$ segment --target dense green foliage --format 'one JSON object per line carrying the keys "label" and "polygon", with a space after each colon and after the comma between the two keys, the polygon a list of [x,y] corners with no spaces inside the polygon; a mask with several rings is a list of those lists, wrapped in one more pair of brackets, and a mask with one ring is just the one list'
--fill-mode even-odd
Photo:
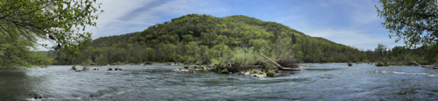
{"label": "dense green foliage", "polygon": [[25,69],[19,67],[23,67],[32,68],[36,66],[34,65],[41,66],[48,66],[46,65],[52,64],[52,59],[47,57],[47,55],[40,53],[30,51],[30,49],[35,48],[33,43],[29,41],[19,37],[16,33],[10,33],[9,35],[4,33],[0,33],[0,69]]}
{"label": "dense green foliage", "polygon": [[[218,58],[229,59],[233,58],[236,47],[242,47],[248,51],[261,52],[266,55],[273,58],[289,58],[293,57],[303,62],[335,62],[358,61],[362,61],[366,58],[366,54],[354,48],[332,42],[322,38],[314,38],[296,30],[275,22],[266,22],[255,18],[239,15],[219,18],[208,15],[189,14],[178,18],[173,19],[169,22],[154,25],[143,31],[126,34],[118,36],[104,37],[93,40],[92,49],[82,50],[84,56],[72,60],[58,61],[58,64],[78,64],[82,62],[78,60],[92,59],[94,62],[105,63],[128,62],[136,63],[148,61],[193,63],[200,62],[211,62],[218,61]],[[109,60],[98,59],[98,57],[105,57]],[[59,58],[56,60],[64,60]]]}
{"label": "dense green foliage", "polygon": [[[387,30],[388,28],[390,33],[394,33],[397,38],[396,42],[403,39],[405,43],[409,48],[419,46],[424,47],[428,47],[421,55],[425,57],[428,61],[438,61],[438,31],[437,27],[438,21],[437,14],[438,16],[438,5],[436,0],[380,0],[381,6],[383,8],[379,9],[376,5],[377,11],[379,16],[384,18],[386,20],[382,24]],[[395,35],[390,35],[391,37]]]}
{"label": "dense green foliage", "polygon": [[[137,63],[150,61],[159,62],[203,63],[209,63],[218,64],[223,63],[237,65],[253,64],[258,61],[266,61],[256,53],[260,52],[272,59],[287,59],[294,58],[302,62],[349,62],[359,62],[388,61],[392,60],[405,61],[411,61],[415,59],[407,51],[399,52],[398,48],[391,50],[386,49],[386,47],[382,45],[374,51],[359,51],[358,49],[333,42],[323,38],[309,36],[296,30],[275,22],[266,22],[255,18],[239,15],[219,18],[208,15],[189,14],[164,23],[151,26],[144,31],[125,34],[118,36],[103,37],[93,40],[90,49],[85,49],[81,51],[85,56],[72,59],[73,60],[57,57],[56,56],[57,64],[80,64],[85,60],[89,59],[98,64],[129,63]],[[239,71],[237,70],[228,69],[228,71]],[[267,64],[271,67],[276,67],[271,64]],[[405,51],[409,48],[403,48]],[[61,52],[57,55],[63,55]]]}
{"label": "dense green foliage", "polygon": [[398,40],[403,39],[407,45],[412,46],[412,45],[431,44],[436,44],[438,40],[438,30],[436,24],[438,24],[437,16],[438,12],[436,8],[438,8],[437,1],[435,0],[380,0],[381,5],[382,9],[380,9],[376,6],[379,16],[384,18],[386,20],[382,24],[385,28],[389,29],[391,33],[395,33],[398,38]]}
{"label": "dense green foliage", "polygon": [[7,0],[0,0],[0,67],[5,68],[15,68],[24,67],[31,68],[35,65],[46,65],[51,64],[51,60],[44,55],[40,54],[33,54],[30,50],[35,48],[36,44],[48,48],[47,44],[37,43],[39,39],[51,41],[56,44],[51,48],[64,52],[65,56],[71,57],[80,56],[78,50],[88,44],[91,40],[91,33],[87,32],[84,32],[85,26],[96,26],[95,19],[97,19],[97,15],[92,15],[97,12],[100,4],[95,4],[95,1],[87,0]]}
{"label": "dense green foliage", "polygon": [[[374,50],[376,51],[369,51],[371,50],[366,51],[369,61],[382,62],[386,63],[387,62],[397,62],[406,63],[410,61],[412,61],[423,64],[432,64],[436,62],[436,61],[437,60],[429,58],[432,56],[436,56],[436,53],[438,53],[435,48],[438,48],[438,47],[428,46],[422,46],[414,49],[406,47],[407,46],[396,46],[389,50],[386,46],[379,44],[378,43],[378,47]],[[429,54],[435,51],[435,55],[431,54]]]}

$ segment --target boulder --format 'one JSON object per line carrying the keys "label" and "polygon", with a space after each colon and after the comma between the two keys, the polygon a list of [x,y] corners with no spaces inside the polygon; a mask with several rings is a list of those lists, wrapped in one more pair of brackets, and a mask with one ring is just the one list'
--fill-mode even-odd
{"label": "boulder", "polygon": [[206,70],[210,70],[210,67],[205,67],[205,66],[201,69]]}
{"label": "boulder", "polygon": [[383,63],[378,63],[374,65],[377,66],[389,66],[389,64],[385,63],[381,64]]}
{"label": "boulder", "polygon": [[266,77],[275,77],[275,73],[273,71],[269,71],[266,75],[268,76]]}
{"label": "boulder", "polygon": [[143,64],[145,65],[152,65],[152,62],[147,62],[145,63]]}
{"label": "boulder", "polygon": [[83,67],[82,71],[89,70],[89,68],[87,67]]}
{"label": "boulder", "polygon": [[115,71],[120,70],[121,71],[123,69],[119,68],[116,68],[114,69]]}
{"label": "boulder", "polygon": [[75,66],[72,66],[71,70],[77,70]]}
{"label": "boulder", "polygon": [[220,72],[223,74],[229,74],[229,73],[227,69],[224,69]]}
{"label": "boulder", "polygon": [[177,69],[173,70],[173,72],[189,72],[189,70],[181,69]]}
{"label": "boulder", "polygon": [[253,74],[257,74],[258,72],[258,70],[253,70],[249,73]]}
{"label": "boulder", "polygon": [[42,95],[36,94],[30,94],[30,97],[36,99],[42,99],[43,98]]}
{"label": "boulder", "polygon": [[266,74],[264,73],[262,74],[254,74],[254,77],[261,78],[266,77]]}

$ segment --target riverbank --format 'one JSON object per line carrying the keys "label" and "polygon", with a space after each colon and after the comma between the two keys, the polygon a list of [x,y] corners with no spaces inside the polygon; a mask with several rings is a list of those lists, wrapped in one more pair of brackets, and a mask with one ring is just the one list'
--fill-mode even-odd
{"label": "riverbank", "polygon": [[389,65],[394,66],[419,66],[423,67],[430,68],[438,69],[438,60],[436,63],[432,64],[422,63],[418,63],[414,61],[408,61],[404,62],[378,62],[374,63],[376,67],[377,66],[391,66]]}
{"label": "riverbank", "polygon": [[[173,72],[184,72],[191,73],[211,71],[220,74],[238,74],[257,77],[258,78],[271,77],[275,77],[279,72],[284,71],[298,71],[303,70],[303,67],[308,67],[304,65],[299,66],[295,59],[287,59],[289,60],[282,59],[272,60],[266,57],[264,57],[265,59],[261,58],[255,59],[251,62],[247,62],[223,61],[217,64],[197,63],[190,63],[186,64],[174,62],[147,62],[135,64],[127,62],[123,63],[111,64],[107,64],[111,66],[132,65],[155,65],[160,66],[158,65],[166,66],[179,65],[183,65],[185,68],[174,69]],[[378,62],[372,63],[368,62],[366,63],[376,66],[418,66],[431,68],[438,69],[438,63],[431,65],[422,65],[417,63],[413,61],[409,61],[405,62]],[[357,65],[359,63],[354,63],[348,62],[350,63],[344,64],[354,68],[353,65]],[[287,70],[285,70],[284,67],[290,68]],[[245,60],[248,58],[246,57],[243,59]],[[241,64],[245,62],[247,64]],[[206,65],[199,65],[204,64]],[[79,72],[81,71],[76,71]]]}

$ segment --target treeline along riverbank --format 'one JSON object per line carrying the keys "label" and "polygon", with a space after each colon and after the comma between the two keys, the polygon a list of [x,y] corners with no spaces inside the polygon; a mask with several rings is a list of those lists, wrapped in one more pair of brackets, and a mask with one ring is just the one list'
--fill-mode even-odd
{"label": "treeline along riverbank", "polygon": [[214,64],[224,66],[228,66],[249,67],[258,65],[263,62],[265,67],[275,67],[275,65],[269,62],[264,58],[256,54],[259,52],[274,60],[293,60],[297,62],[325,63],[332,62],[399,62],[402,64],[409,61],[415,61],[423,64],[434,63],[436,60],[425,57],[421,51],[429,49],[434,47],[422,47],[415,49],[411,49],[400,46],[389,49],[385,46],[379,44],[375,50],[360,50],[356,48],[336,43],[326,39],[318,37],[312,37],[289,27],[275,22],[268,22],[242,15],[237,15],[219,18],[208,15],[190,14],[162,23],[150,26],[143,31],[114,36],[103,37],[93,40],[88,49],[82,49],[80,52],[84,55],[76,58],[66,58],[63,53],[57,52],[48,52],[48,55],[54,58],[56,65],[78,65],[101,64],[99,65],[112,64],[135,63],[158,62],[173,62],[187,64]]}

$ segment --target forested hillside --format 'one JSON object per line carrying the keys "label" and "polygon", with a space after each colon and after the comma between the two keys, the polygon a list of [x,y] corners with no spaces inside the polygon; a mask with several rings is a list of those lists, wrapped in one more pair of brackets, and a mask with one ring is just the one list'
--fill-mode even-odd
{"label": "forested hillside", "polygon": [[195,63],[199,62],[210,63],[225,60],[233,60],[240,54],[254,54],[260,52],[274,59],[294,58],[302,62],[349,62],[368,61],[371,55],[352,47],[336,43],[323,38],[308,36],[301,32],[284,25],[274,22],[268,22],[242,15],[237,15],[219,18],[208,15],[190,14],[163,23],[150,26],[143,31],[125,34],[118,36],[102,37],[94,40],[90,45],[91,48],[82,50],[84,56],[74,59],[70,59],[62,58],[62,54],[57,54],[56,59],[58,64],[69,64],[92,63],[104,64],[122,62],[136,63],[149,61],[160,62],[168,62]]}

